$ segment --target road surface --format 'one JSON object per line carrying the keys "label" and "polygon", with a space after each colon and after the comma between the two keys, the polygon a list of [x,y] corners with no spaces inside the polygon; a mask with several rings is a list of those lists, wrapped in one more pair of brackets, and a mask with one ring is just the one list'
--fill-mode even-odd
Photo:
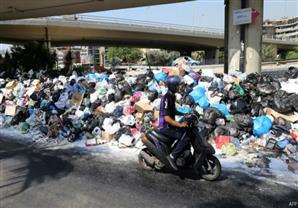
{"label": "road surface", "polygon": [[202,207],[226,207],[230,208],[255,207],[298,207],[298,189],[254,179],[245,174],[234,172],[230,170],[224,170],[223,175],[219,181],[209,182],[203,180],[183,179],[173,174],[144,171],[138,165],[136,159],[126,160],[112,159],[103,153],[96,155],[77,153],[71,150],[43,150],[14,142],[0,135],[0,208],[27,208],[93,208],[106,207],[110,208],[127,207],[131,208],[150,207],[173,207],[182,208],[191,207],[195,208]]}

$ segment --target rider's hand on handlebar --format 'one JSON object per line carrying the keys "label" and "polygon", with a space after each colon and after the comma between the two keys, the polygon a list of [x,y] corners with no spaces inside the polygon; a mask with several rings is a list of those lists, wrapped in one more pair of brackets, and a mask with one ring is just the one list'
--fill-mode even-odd
{"label": "rider's hand on handlebar", "polygon": [[185,121],[181,123],[180,124],[180,128],[187,127],[188,125],[189,124]]}

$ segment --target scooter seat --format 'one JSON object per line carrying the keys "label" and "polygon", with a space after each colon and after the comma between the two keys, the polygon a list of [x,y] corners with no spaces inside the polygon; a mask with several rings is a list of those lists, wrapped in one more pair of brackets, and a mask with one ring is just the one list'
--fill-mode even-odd
{"label": "scooter seat", "polygon": [[173,140],[163,135],[158,129],[155,129],[149,132],[152,133],[157,139],[158,137],[158,140],[165,143],[169,143],[173,142]]}

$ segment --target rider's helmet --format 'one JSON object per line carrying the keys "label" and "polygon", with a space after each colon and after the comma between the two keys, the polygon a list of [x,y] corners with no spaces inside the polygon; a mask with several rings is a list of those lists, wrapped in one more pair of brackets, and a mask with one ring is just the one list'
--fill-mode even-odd
{"label": "rider's helmet", "polygon": [[174,93],[178,92],[179,88],[177,87],[180,85],[181,81],[180,77],[176,76],[169,76],[166,81],[166,84],[170,92],[171,91],[173,93]]}

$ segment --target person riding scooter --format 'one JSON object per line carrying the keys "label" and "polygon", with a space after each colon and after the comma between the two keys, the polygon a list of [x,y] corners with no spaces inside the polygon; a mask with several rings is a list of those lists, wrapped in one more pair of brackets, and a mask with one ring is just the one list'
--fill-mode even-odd
{"label": "person riding scooter", "polygon": [[178,169],[176,165],[176,160],[190,142],[190,137],[186,133],[185,127],[187,127],[187,122],[179,122],[175,120],[175,115],[185,115],[179,112],[178,112],[175,106],[176,98],[175,93],[179,92],[179,86],[182,80],[177,76],[169,76],[166,81],[166,86],[167,84],[168,89],[167,93],[163,96],[161,100],[160,107],[159,124],[160,132],[166,136],[174,140],[172,141],[179,140],[176,146],[173,150],[172,153],[167,156],[167,160],[168,160],[172,168],[177,171]]}

